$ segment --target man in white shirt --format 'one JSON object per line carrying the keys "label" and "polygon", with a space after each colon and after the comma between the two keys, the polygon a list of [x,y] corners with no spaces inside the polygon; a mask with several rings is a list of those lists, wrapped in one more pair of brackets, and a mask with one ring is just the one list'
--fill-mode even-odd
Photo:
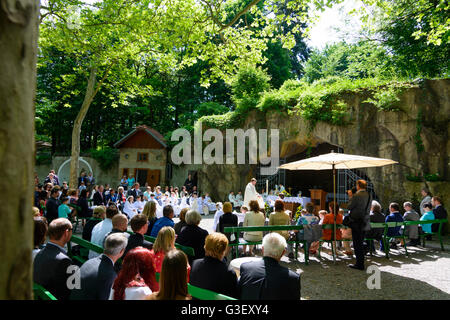
{"label": "man in white shirt", "polygon": [[[102,221],[95,225],[92,231],[91,242],[102,247],[103,247],[103,242],[107,234],[112,231],[113,226],[112,223],[112,219],[115,215],[119,213],[118,208],[114,205],[110,205],[106,210],[106,218]],[[89,259],[93,258],[98,256],[99,254],[93,251],[89,251]]]}

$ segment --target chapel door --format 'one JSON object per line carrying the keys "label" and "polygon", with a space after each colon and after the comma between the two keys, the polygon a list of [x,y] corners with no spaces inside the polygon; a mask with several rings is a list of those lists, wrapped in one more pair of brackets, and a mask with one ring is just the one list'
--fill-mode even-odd
{"label": "chapel door", "polygon": [[148,185],[152,187],[153,188],[158,185],[159,185],[160,181],[160,170],[148,170],[147,181]]}
{"label": "chapel door", "polygon": [[148,170],[146,169],[136,169],[136,182],[138,182],[142,188],[145,184],[147,181],[148,174]]}

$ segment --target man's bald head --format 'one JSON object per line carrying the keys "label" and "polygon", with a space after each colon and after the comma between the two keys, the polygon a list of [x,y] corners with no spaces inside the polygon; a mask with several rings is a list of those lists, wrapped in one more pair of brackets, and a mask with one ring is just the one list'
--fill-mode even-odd
{"label": "man's bald head", "polygon": [[114,229],[122,230],[124,232],[127,230],[128,222],[127,216],[123,214],[116,214],[112,219],[112,224]]}

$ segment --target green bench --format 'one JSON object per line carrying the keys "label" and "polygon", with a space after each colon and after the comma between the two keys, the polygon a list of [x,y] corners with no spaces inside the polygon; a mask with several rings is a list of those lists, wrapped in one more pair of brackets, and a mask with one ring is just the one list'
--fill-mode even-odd
{"label": "green bench", "polygon": [[[237,299],[205,289],[194,286],[188,283],[188,293],[194,298],[201,300],[237,300]],[[158,281],[159,283],[160,273],[156,273],[156,281]]]}
{"label": "green bench", "polygon": [[[326,242],[331,244],[332,252],[333,257],[335,257],[336,252],[332,243],[334,240],[334,224],[323,224],[322,226],[322,230],[332,230],[331,240],[320,239],[319,242],[319,246],[318,250],[319,256],[320,258],[321,252],[322,243]],[[341,224],[336,224],[336,230],[341,229],[347,229],[350,228]],[[352,239],[341,239],[339,240],[335,240],[338,241],[352,241]]]}
{"label": "green bench", "polygon": [[[384,222],[382,223],[370,223],[371,229],[383,229],[383,233],[381,236],[383,240],[383,234],[387,232],[387,230]],[[365,237],[364,240],[368,242],[370,246],[370,248],[374,248],[374,244],[373,246],[374,241],[379,241],[379,239]],[[373,251],[371,250],[370,249],[369,253],[372,257],[373,254]]]}
{"label": "green bench", "polygon": [[[187,254],[189,256],[195,256],[194,249],[191,247],[185,246],[175,243],[175,247],[180,250]],[[153,243],[157,240],[155,239],[157,238],[146,235],[144,235],[144,239],[152,243]],[[128,232],[128,233],[133,234],[133,232],[129,231]]]}
{"label": "green bench", "polygon": [[33,287],[34,299],[37,300],[57,300],[55,296],[53,296],[50,292],[40,285],[36,283],[33,283]]}
{"label": "green bench", "polygon": [[[101,254],[103,253],[103,249],[102,247],[74,235],[72,235],[71,240],[67,243],[68,249],[68,253],[71,258],[81,263],[82,264],[87,260],[89,260],[85,257],[88,256],[89,250],[91,250],[97,253]],[[72,242],[77,244],[81,247],[85,249],[86,249],[87,253],[86,255],[82,254],[81,253],[81,248],[80,251],[80,255],[74,255],[72,251]]]}
{"label": "green bench", "polygon": [[[203,300],[236,300],[235,298],[229,297],[225,295],[201,288],[188,284],[188,291],[191,296],[198,299]],[[70,257],[78,261],[82,264],[88,259],[77,255],[72,254],[72,249],[71,242],[75,243],[86,249],[95,251],[100,254],[103,253],[103,248],[97,245],[83,239],[77,236],[72,235],[71,240],[68,244],[68,252]],[[42,294],[42,299],[47,300],[57,300],[51,294],[39,285],[35,284],[36,290],[34,287],[35,295],[38,294],[40,298]],[[176,245],[177,248],[183,251],[187,254],[194,254],[193,248],[184,246]],[[156,240],[154,237],[145,236],[147,241]],[[159,281],[159,273],[156,273],[156,280]]]}
{"label": "green bench", "polygon": [[439,227],[437,232],[425,233],[419,234],[419,237],[422,238],[423,242],[423,247],[425,247],[425,239],[427,236],[438,235],[441,247],[441,250],[444,251],[444,247],[442,237],[442,229],[445,223],[449,222],[448,221],[447,219],[437,219],[433,220],[415,221],[405,221],[404,224],[406,226],[414,225],[435,224],[439,224]]}
{"label": "green bench", "polygon": [[[423,247],[425,247],[425,237],[431,235],[438,235],[442,251],[444,251],[444,248],[441,234],[443,225],[448,222],[446,219],[440,219],[436,220],[414,221],[391,222],[379,223],[371,223],[371,229],[380,228],[384,229],[382,237],[382,240],[385,251],[386,258],[389,258],[389,254],[390,248],[389,243],[391,239],[401,239],[403,242],[405,250],[405,255],[408,256],[407,246],[406,244],[407,240],[406,227],[409,226],[439,223],[439,227],[438,232],[431,233],[427,233],[419,234],[419,237],[423,239]],[[389,228],[399,227],[404,226],[401,231],[400,235],[392,236],[388,236],[388,232]],[[365,241],[374,241],[377,239],[366,238]]]}
{"label": "green bench", "polygon": [[[239,238],[240,232],[246,232],[261,231],[266,232],[281,231],[285,231],[302,230],[304,225],[276,225],[272,226],[263,226],[241,227],[225,227],[224,230],[225,233],[235,233],[235,239],[238,239],[238,241],[228,243],[230,247],[235,247],[235,256],[238,257],[239,256],[238,245],[257,245],[262,244],[262,240],[258,241],[247,241],[243,239]],[[305,264],[309,264],[309,246],[307,241],[303,240],[296,239],[292,241],[287,241],[287,243],[294,245],[294,255],[296,260],[298,256],[298,244],[303,242],[304,248],[305,260]]]}

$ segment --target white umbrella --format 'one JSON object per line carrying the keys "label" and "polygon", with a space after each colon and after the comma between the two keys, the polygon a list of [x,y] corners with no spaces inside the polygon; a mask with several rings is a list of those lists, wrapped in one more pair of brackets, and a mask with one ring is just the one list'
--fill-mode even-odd
{"label": "white umbrella", "polygon": [[[335,180],[336,174],[336,169],[351,169],[383,166],[398,163],[398,162],[388,159],[370,157],[340,153],[334,153],[333,151],[330,153],[285,164],[278,167],[279,169],[296,170],[333,170],[333,182],[334,204],[336,204],[336,184]],[[334,241],[336,241],[336,225],[334,222]],[[336,207],[334,207],[335,220],[336,218]],[[335,262],[335,256],[333,253],[333,259]]]}

